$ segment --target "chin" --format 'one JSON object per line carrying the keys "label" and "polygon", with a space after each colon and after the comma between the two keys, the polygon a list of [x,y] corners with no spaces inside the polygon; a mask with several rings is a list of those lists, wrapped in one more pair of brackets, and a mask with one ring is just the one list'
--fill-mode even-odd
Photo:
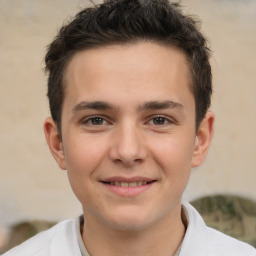
{"label": "chin", "polygon": [[149,225],[150,226],[149,224],[144,222],[143,224],[142,222],[135,220],[133,220],[129,219],[131,220],[127,220],[117,221],[110,223],[113,225],[111,225],[114,229],[122,231],[138,231],[146,229]]}
{"label": "chin", "polygon": [[115,214],[115,216],[111,216],[110,218],[111,220],[109,221],[108,219],[108,222],[114,229],[122,231],[138,231],[143,230],[150,226],[154,222],[152,218],[152,217],[144,215],[141,212],[137,211],[136,213],[132,213],[128,211],[123,214],[119,213]]}

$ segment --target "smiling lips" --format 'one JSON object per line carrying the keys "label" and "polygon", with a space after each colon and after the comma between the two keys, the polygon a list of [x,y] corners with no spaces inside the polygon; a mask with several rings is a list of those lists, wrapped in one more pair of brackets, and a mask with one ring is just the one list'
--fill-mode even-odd
{"label": "smiling lips", "polygon": [[156,181],[156,180],[149,179],[145,178],[135,178],[129,179],[121,178],[115,177],[117,178],[112,178],[102,181],[103,184],[112,192],[118,195],[123,196],[135,196],[149,189]]}
{"label": "smiling lips", "polygon": [[[117,182],[112,181],[110,182],[106,182],[107,184],[112,185],[123,187],[136,187],[148,184],[151,182],[144,181],[135,182],[131,182],[115,181]],[[150,181],[152,182],[154,181]]]}

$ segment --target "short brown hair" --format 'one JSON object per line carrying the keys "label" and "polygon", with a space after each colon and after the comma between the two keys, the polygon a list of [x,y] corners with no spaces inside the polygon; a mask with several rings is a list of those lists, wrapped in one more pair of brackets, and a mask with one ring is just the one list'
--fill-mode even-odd
{"label": "short brown hair", "polygon": [[105,0],[103,4],[97,5],[93,7],[84,9],[78,13],[72,21],[62,27],[54,40],[49,46],[45,59],[46,67],[46,71],[49,75],[48,80],[48,95],[51,114],[60,132],[62,107],[64,96],[63,74],[70,59],[76,52],[91,48],[114,44],[119,44],[136,42],[142,40],[151,40],[163,44],[175,46],[182,50],[187,57],[190,67],[193,84],[191,88],[195,99],[196,110],[196,128],[198,128],[200,123],[204,117],[208,108],[210,107],[212,90],[212,81],[211,68],[209,61],[210,50],[207,46],[207,41],[200,32],[197,26],[198,22],[190,16],[185,16],[181,11],[180,5],[176,3],[171,3],[167,0]]}

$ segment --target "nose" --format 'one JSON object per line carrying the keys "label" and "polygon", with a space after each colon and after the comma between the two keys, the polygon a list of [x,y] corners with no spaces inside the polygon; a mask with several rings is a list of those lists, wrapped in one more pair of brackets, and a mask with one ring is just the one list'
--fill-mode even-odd
{"label": "nose", "polygon": [[135,165],[144,161],[147,155],[145,144],[145,139],[143,138],[142,131],[135,124],[125,123],[116,128],[116,130],[113,136],[113,140],[109,152],[109,156],[111,160],[115,162],[123,165],[127,167],[131,167]]}

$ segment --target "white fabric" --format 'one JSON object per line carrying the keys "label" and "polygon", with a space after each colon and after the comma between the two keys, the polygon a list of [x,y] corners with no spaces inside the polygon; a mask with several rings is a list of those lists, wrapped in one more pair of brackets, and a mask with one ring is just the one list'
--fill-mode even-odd
{"label": "white fabric", "polygon": [[[206,226],[203,220],[197,211],[188,203],[183,204],[188,220],[188,227],[184,238],[179,256],[256,256],[256,249],[251,246],[223,234]],[[77,234],[75,220],[68,220],[58,224],[52,228],[37,235],[19,246],[2,255],[4,256],[81,256],[81,252],[79,247]]]}
{"label": "white fabric", "polygon": [[67,220],[62,222],[61,222],[50,229],[46,231],[40,233],[18,246],[3,255],[6,256],[81,256],[81,253],[78,244],[75,227],[75,220]]}
{"label": "white fabric", "polygon": [[81,225],[84,223],[81,223],[81,217],[83,220],[83,216],[81,216],[77,218],[75,222],[76,228],[76,233],[79,246],[81,253],[82,256],[89,256],[89,253],[87,251],[82,238],[81,231]]}
{"label": "white fabric", "polygon": [[183,205],[186,212],[189,224],[184,238],[179,256],[235,256],[256,256],[256,249],[251,246],[247,244],[230,237],[220,232],[206,226],[202,218],[196,210],[188,203],[184,203]]}

